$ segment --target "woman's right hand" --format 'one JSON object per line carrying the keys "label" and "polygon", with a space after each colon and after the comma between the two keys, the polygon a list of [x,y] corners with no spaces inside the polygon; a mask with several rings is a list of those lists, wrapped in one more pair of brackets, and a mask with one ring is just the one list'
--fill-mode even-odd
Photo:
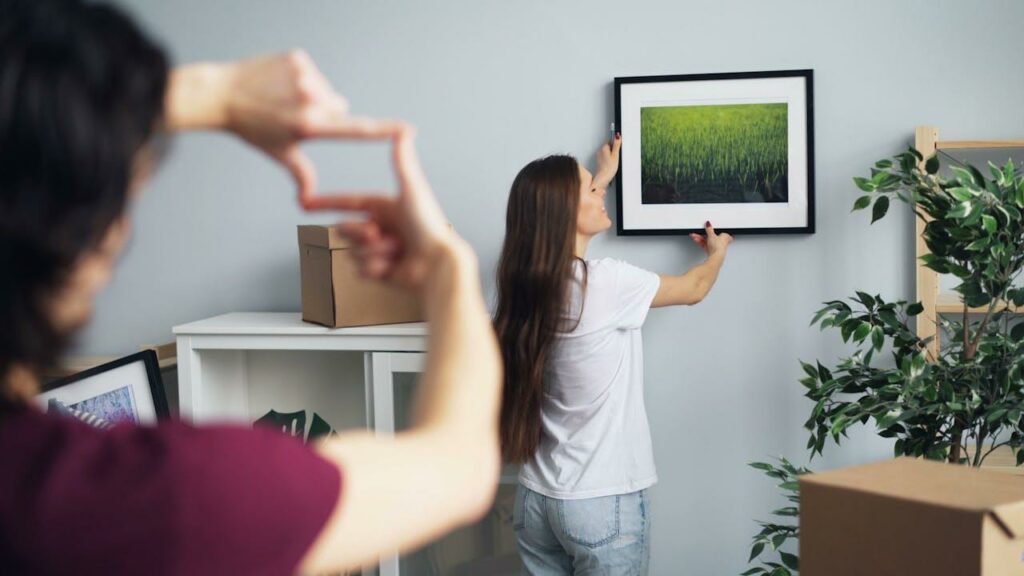
{"label": "woman's right hand", "polygon": [[369,278],[386,280],[414,290],[421,289],[441,257],[454,255],[464,258],[472,258],[472,251],[453,232],[433,194],[420,165],[414,146],[414,129],[406,128],[395,137],[393,161],[399,184],[398,196],[340,195],[319,197],[320,204],[317,208],[362,212],[367,216],[364,220],[343,222],[337,226],[342,234],[353,242],[362,274]]}
{"label": "woman's right hand", "polygon": [[732,235],[725,233],[718,234],[710,222],[705,222],[705,236],[694,233],[690,234],[691,239],[702,248],[709,257],[714,256],[719,254],[724,257],[728,247],[734,239]]}

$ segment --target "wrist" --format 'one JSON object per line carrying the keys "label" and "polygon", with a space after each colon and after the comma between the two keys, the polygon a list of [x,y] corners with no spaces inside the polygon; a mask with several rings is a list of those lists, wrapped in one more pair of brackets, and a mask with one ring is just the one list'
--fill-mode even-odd
{"label": "wrist", "polygon": [[615,175],[615,171],[604,171],[599,168],[593,177],[592,182],[594,186],[601,188],[606,188],[609,186]]}
{"label": "wrist", "polygon": [[469,287],[476,285],[478,264],[475,254],[466,242],[453,234],[452,238],[441,241],[434,247],[426,260],[427,270],[423,285],[423,291],[428,313],[440,303],[455,297]]}
{"label": "wrist", "polygon": [[175,68],[170,74],[165,105],[166,124],[170,130],[187,130],[220,129],[226,127],[228,120],[228,101],[234,66],[228,63],[197,63]]}

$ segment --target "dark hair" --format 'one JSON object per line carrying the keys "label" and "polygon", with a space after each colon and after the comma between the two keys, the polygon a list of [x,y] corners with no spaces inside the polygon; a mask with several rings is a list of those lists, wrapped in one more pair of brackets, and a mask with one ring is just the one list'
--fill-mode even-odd
{"label": "dark hair", "polygon": [[[503,458],[508,462],[523,462],[532,456],[540,443],[542,434],[541,403],[544,392],[543,375],[557,333],[570,329],[567,306],[574,274],[576,226],[579,203],[580,175],[576,158],[564,155],[554,155],[531,162],[518,173],[511,187],[506,216],[506,233],[497,271],[498,297],[495,324],[505,368],[505,381],[501,413],[500,434]],[[587,272],[584,267],[584,288]]]}
{"label": "dark hair", "polygon": [[130,18],[114,7],[75,0],[0,0],[0,328],[0,392],[11,367],[17,364],[36,371],[53,363],[72,335],[57,331],[50,321],[46,301],[60,290],[77,259],[97,246],[107,229],[124,213],[137,157],[160,125],[169,64],[163,50],[148,38]]}

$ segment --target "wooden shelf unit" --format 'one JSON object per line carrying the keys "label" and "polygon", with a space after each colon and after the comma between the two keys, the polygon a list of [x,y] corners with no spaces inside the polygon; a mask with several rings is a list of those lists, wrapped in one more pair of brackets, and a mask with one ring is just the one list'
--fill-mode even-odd
{"label": "wooden shelf unit", "polygon": [[[963,314],[963,302],[959,295],[954,293],[940,293],[937,298],[936,303],[936,311],[940,314]],[[995,311],[1009,310],[1011,313],[1018,314],[1024,313],[1024,307],[1018,307],[1012,304],[1001,303],[996,306]],[[986,314],[989,309],[988,305],[983,307],[972,307],[967,310],[972,314]]]}
{"label": "wooden shelf unit", "polygon": [[[918,316],[917,335],[922,338],[936,336],[929,347],[932,358],[937,358],[941,343],[937,329],[937,315],[942,314],[963,314],[963,304],[958,294],[940,293],[938,273],[928,268],[922,262],[920,258],[930,252],[922,237],[926,222],[916,218],[916,298],[924,306],[924,311]],[[915,131],[915,148],[927,159],[941,150],[1024,148],[1024,140],[969,140],[943,141],[939,140],[939,129],[934,126],[918,126]],[[996,309],[1008,309],[1014,313],[1024,313],[1024,309],[1005,304]],[[968,309],[969,313],[988,313],[988,307],[976,307]]]}
{"label": "wooden shelf unit", "polygon": [[1020,148],[1024,148],[1024,140],[976,140],[974,141],[940,141],[936,142],[936,148],[942,150],[987,149]]}

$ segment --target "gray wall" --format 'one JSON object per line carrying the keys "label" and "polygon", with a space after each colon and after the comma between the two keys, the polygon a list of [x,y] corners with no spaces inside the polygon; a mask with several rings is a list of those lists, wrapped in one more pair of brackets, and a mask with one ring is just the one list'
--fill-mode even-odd
{"label": "gray wall", "polygon": [[[304,46],[359,113],[406,118],[420,128],[419,144],[425,167],[452,222],[480,253],[487,289],[502,239],[503,208],[511,178],[526,161],[550,152],[571,152],[589,161],[612,116],[613,76],[803,68],[816,70],[817,235],[737,240],[714,293],[697,308],[653,311],[645,329],[647,399],[661,481],[654,491],[653,574],[723,575],[742,571],[755,516],[763,519],[778,501],[773,486],[744,463],[780,453],[805,462],[803,422],[811,406],[800,394],[798,358],[832,360],[845,349],[836,337],[807,327],[818,302],[862,289],[895,298],[912,296],[912,221],[905,210],[870,228],[866,214],[848,214],[857,193],[850,181],[877,159],[899,151],[911,140],[915,124],[935,123],[946,138],[1006,138],[1024,135],[1024,77],[1020,73],[1024,4],[1015,0],[967,2],[866,0],[861,2],[726,0],[646,2],[461,1],[441,2],[126,0],[167,44],[178,62],[231,58]],[[297,310],[299,298],[295,224],[331,220],[305,216],[295,207],[291,182],[280,169],[222,135],[181,136],[174,153],[136,210],[136,238],[80,347],[91,354],[128,352],[141,343],[169,340],[171,325],[229,311]],[[680,272],[698,262],[698,252],[683,238],[624,239],[609,234],[592,243],[591,256],[613,256],[659,272]],[[390,185],[386,149],[321,144],[313,147],[326,186]],[[813,465],[822,468],[885,457],[891,446],[868,432],[855,432],[846,444]]]}

